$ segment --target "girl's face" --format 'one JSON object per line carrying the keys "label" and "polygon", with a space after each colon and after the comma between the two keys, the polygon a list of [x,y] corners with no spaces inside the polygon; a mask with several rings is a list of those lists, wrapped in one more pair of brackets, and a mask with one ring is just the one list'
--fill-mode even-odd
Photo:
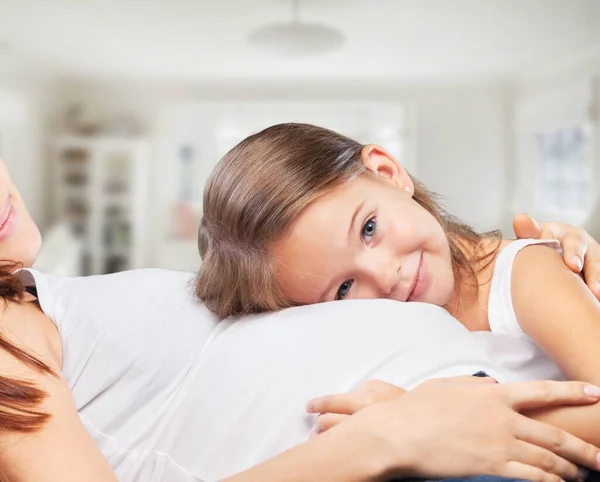
{"label": "girl's face", "polygon": [[385,151],[375,146],[366,146],[363,150],[363,162],[375,175],[362,175],[337,187],[316,200],[305,209],[288,232],[271,250],[277,261],[276,275],[283,288],[285,296],[299,304],[306,304],[343,299],[361,299],[384,298],[402,301],[419,301],[443,306],[449,301],[455,288],[449,244],[442,228],[433,216],[412,199],[413,185],[407,173]]}
{"label": "girl's face", "polygon": [[41,236],[37,227],[31,218],[17,189],[12,180],[4,163],[0,159],[0,261],[5,261],[22,263],[26,267],[32,265],[38,254],[41,244]]}

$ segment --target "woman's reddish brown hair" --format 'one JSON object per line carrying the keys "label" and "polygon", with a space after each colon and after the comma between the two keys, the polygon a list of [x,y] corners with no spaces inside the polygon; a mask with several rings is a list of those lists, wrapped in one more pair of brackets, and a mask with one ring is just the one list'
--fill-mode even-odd
{"label": "woman's reddish brown hair", "polygon": [[[30,381],[7,377],[0,374],[0,430],[26,433],[38,431],[51,416],[38,409],[47,394]],[[7,308],[9,303],[23,303],[26,291],[22,282],[14,273],[20,266],[16,263],[0,263],[0,299],[4,302],[3,310]],[[7,352],[26,366],[40,373],[55,376],[55,372],[46,364],[12,342],[0,330],[0,348]]]}

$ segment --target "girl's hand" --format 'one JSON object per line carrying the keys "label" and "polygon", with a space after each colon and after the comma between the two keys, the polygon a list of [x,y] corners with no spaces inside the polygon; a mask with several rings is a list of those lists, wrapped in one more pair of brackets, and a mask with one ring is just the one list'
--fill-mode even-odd
{"label": "girl's hand", "polygon": [[[519,383],[497,384],[486,379],[474,377],[468,380],[430,380],[399,397],[399,390],[391,401],[376,403],[359,411],[317,438],[362,439],[377,447],[372,453],[381,455],[386,467],[390,467],[389,478],[413,476],[423,478],[465,477],[485,474],[540,481],[582,480],[586,473],[578,469],[577,464],[596,470],[600,469],[598,449],[560,429],[531,419],[519,413],[524,410],[561,405],[583,405],[597,403],[599,389],[580,382],[551,382],[543,381]],[[315,408],[319,408],[319,401],[315,401]]]}
{"label": "girl's hand", "polygon": [[584,229],[566,224],[560,223],[544,223],[538,224],[531,216],[524,214],[516,215],[513,221],[513,228],[517,238],[555,239],[560,242],[563,252],[563,258],[566,265],[573,271],[577,273],[582,272],[587,285],[600,301],[600,243],[592,238]]}

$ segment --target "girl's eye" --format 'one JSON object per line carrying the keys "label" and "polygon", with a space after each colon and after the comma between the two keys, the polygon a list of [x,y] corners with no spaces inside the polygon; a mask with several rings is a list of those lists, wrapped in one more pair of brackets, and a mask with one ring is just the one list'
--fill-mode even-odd
{"label": "girl's eye", "polygon": [[345,298],[348,294],[350,291],[353,282],[352,280],[348,280],[341,284],[336,295],[336,300],[341,300]]}
{"label": "girl's eye", "polygon": [[367,242],[371,240],[371,238],[375,235],[377,227],[377,224],[375,218],[370,218],[364,225],[362,231],[362,236]]}

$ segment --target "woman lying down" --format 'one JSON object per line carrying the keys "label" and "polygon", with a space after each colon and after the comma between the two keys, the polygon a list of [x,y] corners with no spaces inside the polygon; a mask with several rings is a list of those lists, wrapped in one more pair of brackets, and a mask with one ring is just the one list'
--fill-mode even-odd
{"label": "woman lying down", "polygon": [[[301,307],[218,322],[190,290],[191,274],[156,270],[145,270],[85,278],[62,278],[27,269],[16,272],[7,264],[1,274],[0,293],[7,305],[1,317],[0,438],[0,475],[9,481],[212,481],[240,472],[231,481],[383,480],[388,477],[450,477],[492,473],[509,477],[556,480],[581,478],[580,466],[596,469],[598,448],[563,430],[521,415],[523,409],[578,405],[574,410],[595,411],[600,392],[592,383],[571,382],[510,384],[465,383],[464,379],[421,384],[425,379],[486,372],[501,381],[510,381],[513,374],[488,356],[471,334],[439,305],[381,300],[358,300]],[[365,409],[318,436],[306,440],[314,427],[314,418],[303,410],[307,400],[324,393],[347,392],[374,377],[411,390],[405,397]],[[0,258],[29,267],[39,250],[40,236],[4,166],[0,165]],[[203,280],[216,265],[215,251],[235,248],[235,237],[223,237],[222,245],[204,235],[201,243],[206,266],[195,286],[198,293],[223,316],[223,306],[237,314],[260,311],[261,305],[238,303],[239,290],[247,285],[231,284],[231,303],[217,304],[203,290]],[[599,275],[599,247],[579,231],[557,226],[567,261],[590,245],[586,276],[592,286]],[[219,269],[225,278],[239,269],[256,265],[243,256],[230,264],[225,257]],[[258,303],[270,291],[269,276],[251,289]],[[321,256],[318,251],[307,253],[299,249],[307,263],[295,272],[310,272],[312,256]],[[222,228],[238,229],[224,210]],[[233,184],[220,190],[233,203]],[[290,298],[294,305],[310,302],[310,298]],[[217,218],[206,215],[205,226],[212,226]],[[252,249],[250,254],[264,256],[265,252]],[[253,227],[244,223],[239,234]],[[402,298],[392,289],[389,298]],[[271,304],[264,309],[275,310],[279,305]],[[204,207],[215,206],[213,197]]]}

